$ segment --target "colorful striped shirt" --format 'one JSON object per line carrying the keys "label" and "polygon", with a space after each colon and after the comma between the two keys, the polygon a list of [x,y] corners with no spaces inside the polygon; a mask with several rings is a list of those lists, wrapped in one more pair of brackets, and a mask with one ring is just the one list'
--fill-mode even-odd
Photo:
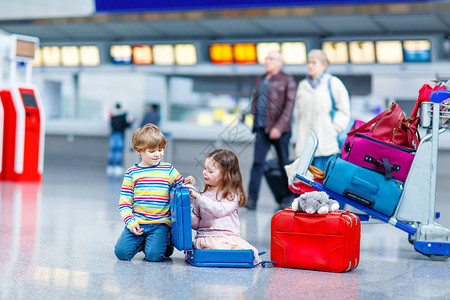
{"label": "colorful striped shirt", "polygon": [[164,223],[171,226],[169,198],[169,193],[170,187],[181,183],[183,178],[181,175],[170,163],[161,162],[157,165],[149,167],[141,167],[137,165],[130,167],[125,174],[121,190],[119,204],[119,211],[126,226],[130,230],[139,224],[160,223]]}

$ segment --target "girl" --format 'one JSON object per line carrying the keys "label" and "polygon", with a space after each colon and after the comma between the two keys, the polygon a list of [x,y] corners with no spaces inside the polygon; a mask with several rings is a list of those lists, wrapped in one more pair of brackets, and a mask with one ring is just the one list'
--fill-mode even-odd
{"label": "girl", "polygon": [[256,248],[240,237],[240,229],[238,213],[238,207],[244,206],[247,201],[244,191],[242,181],[242,176],[240,171],[238,159],[234,153],[228,150],[220,149],[216,149],[207,155],[205,162],[203,173],[205,184],[204,190],[200,193],[191,187],[189,190],[191,196],[194,200],[191,213],[192,229],[197,230],[197,234],[193,243],[195,248],[200,249],[250,249],[254,251],[255,257],[254,263],[257,264],[261,261]]}

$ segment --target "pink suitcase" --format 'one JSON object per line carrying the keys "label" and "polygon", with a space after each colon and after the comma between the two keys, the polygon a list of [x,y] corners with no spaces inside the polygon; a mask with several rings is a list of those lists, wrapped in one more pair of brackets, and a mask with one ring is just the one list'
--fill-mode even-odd
{"label": "pink suitcase", "polygon": [[[344,144],[341,148],[341,158],[345,160],[347,160],[348,151],[344,151],[344,149],[350,147],[350,146],[353,142],[355,138],[355,135],[350,135],[352,136],[347,136],[346,140],[345,140]],[[359,127],[364,124],[365,124],[363,121],[359,120],[355,120],[353,125],[350,130],[351,131]],[[362,134],[370,135],[370,132],[365,132]]]}
{"label": "pink suitcase", "polygon": [[405,147],[383,142],[373,138],[365,134],[356,133],[351,141],[346,141],[341,151],[341,158],[356,165],[374,170],[385,175],[386,179],[394,178],[400,181],[405,182],[415,154],[415,149]]}

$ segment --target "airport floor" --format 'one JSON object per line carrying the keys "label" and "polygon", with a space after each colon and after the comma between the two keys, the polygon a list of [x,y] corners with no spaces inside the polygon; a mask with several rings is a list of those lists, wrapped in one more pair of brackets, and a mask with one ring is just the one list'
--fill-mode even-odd
{"label": "airport floor", "polygon": [[[141,252],[132,261],[118,261],[113,252],[114,246],[123,228],[123,223],[118,212],[118,200],[121,177],[107,177],[105,173],[107,144],[105,138],[72,138],[49,136],[46,141],[45,169],[42,183],[29,183],[1,182],[0,197],[0,299],[251,299],[450,299],[450,261],[433,261],[417,252],[408,242],[406,233],[385,223],[362,224],[360,263],[356,269],[346,273],[333,273],[296,269],[275,268],[269,264],[264,268],[201,268],[192,266],[185,262],[184,253],[176,250],[170,259],[157,263],[145,261]],[[268,188],[264,182],[256,211],[240,210],[241,235],[261,251],[267,251],[263,258],[270,260],[270,221],[277,207]],[[440,151],[439,160],[436,210],[441,212],[441,224],[450,229],[450,151]],[[185,175],[199,175],[201,170],[190,154],[201,155],[204,145],[188,142],[176,144],[172,152],[174,165]],[[246,182],[248,178],[252,148],[248,147],[241,152],[241,167]]]}

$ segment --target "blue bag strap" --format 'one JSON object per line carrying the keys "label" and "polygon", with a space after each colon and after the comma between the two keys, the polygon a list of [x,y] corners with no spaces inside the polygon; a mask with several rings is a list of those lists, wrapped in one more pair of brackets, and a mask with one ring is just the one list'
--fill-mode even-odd
{"label": "blue bag strap", "polygon": [[332,91],[331,86],[331,82],[332,76],[330,76],[328,82],[328,88],[332,104],[332,110],[330,112],[331,118],[333,121],[336,111],[337,111],[334,97]]}
{"label": "blue bag strap", "polygon": [[[277,262],[265,260],[263,261],[262,261],[257,264],[253,265],[253,267],[255,267],[259,265],[262,265],[260,266],[265,267],[267,263],[275,264]],[[266,253],[266,251],[261,251],[263,252],[259,252],[258,255],[260,256]]]}
{"label": "blue bag strap", "polygon": [[262,261],[259,263],[254,265],[253,267],[255,267],[259,265],[262,265],[263,269],[265,267],[267,263],[275,264],[277,262],[271,261]]}
{"label": "blue bag strap", "polygon": [[391,179],[392,177],[392,168],[389,162],[388,158],[382,158],[381,160],[384,168],[385,170],[385,178],[387,179]]}

